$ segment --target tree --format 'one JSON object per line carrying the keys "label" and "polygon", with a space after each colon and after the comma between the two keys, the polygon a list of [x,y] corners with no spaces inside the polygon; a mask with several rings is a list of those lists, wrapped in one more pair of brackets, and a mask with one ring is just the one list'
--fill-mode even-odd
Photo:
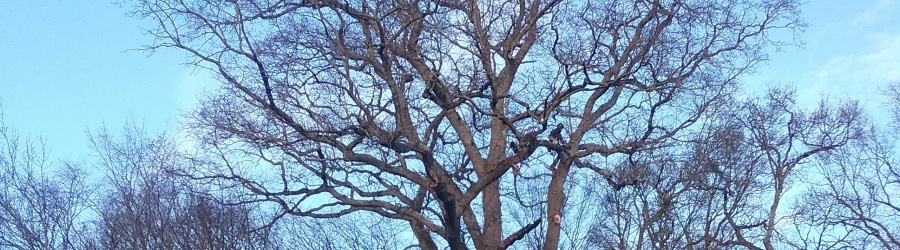
{"label": "tree", "polygon": [[364,214],[351,214],[342,217],[326,220],[302,217],[285,217],[278,220],[275,224],[270,237],[273,241],[273,246],[278,246],[282,249],[314,250],[323,249],[369,249],[373,250],[380,249],[410,249],[409,236],[402,233],[409,225],[389,218],[372,216]]}
{"label": "tree", "polygon": [[813,188],[805,192],[795,208],[798,214],[797,225],[802,244],[798,244],[797,248],[808,248],[809,245],[836,248],[894,249],[900,248],[900,203],[897,199],[900,195],[900,170],[896,154],[897,136],[897,123],[900,119],[900,84],[895,84],[885,91],[894,115],[886,128],[871,124],[863,131],[858,139],[853,141],[847,146],[819,158],[815,174],[816,178],[808,181]]}
{"label": "tree", "polygon": [[817,108],[807,110],[796,106],[791,89],[778,87],[770,90],[763,95],[716,108],[715,114],[700,122],[703,126],[674,142],[654,150],[633,154],[631,166],[617,166],[616,170],[633,180],[640,180],[630,187],[599,192],[594,196],[603,198],[593,204],[602,204],[600,209],[604,219],[597,222],[590,240],[609,249],[780,249],[807,241],[793,236],[793,228],[788,227],[796,217],[794,211],[786,208],[786,194],[806,177],[813,156],[832,152],[849,144],[859,138],[863,121],[861,110],[853,101],[836,103],[822,102]]}
{"label": "tree", "polygon": [[168,171],[176,165],[188,163],[177,150],[174,140],[163,135],[152,138],[136,125],[127,125],[120,136],[114,136],[104,129],[92,134],[90,140],[98,156],[98,169],[104,170],[104,195],[97,197],[100,201],[94,245],[98,249],[269,249],[268,230],[254,214],[260,212],[245,204],[223,204],[222,200],[226,195],[214,196],[200,184],[187,182]]}
{"label": "tree", "polygon": [[[573,213],[567,207],[574,170],[583,171],[595,185],[605,185],[615,191],[648,183],[641,176],[648,163],[636,161],[634,156],[665,153],[656,151],[698,128],[714,107],[728,104],[738,87],[737,78],[765,59],[765,47],[781,45],[767,37],[771,29],[799,29],[798,4],[790,0],[754,1],[342,1],[137,1],[134,14],[154,20],[158,26],[149,30],[158,40],[147,49],[178,48],[196,58],[195,64],[216,72],[224,84],[223,90],[208,97],[189,118],[198,143],[210,156],[198,161],[205,167],[183,170],[196,179],[240,186],[252,196],[246,200],[276,203],[285,214],[315,218],[335,218],[357,213],[373,214],[407,223],[419,249],[452,248],[505,249],[524,237],[546,249],[557,249]],[[549,131],[561,123],[560,140],[548,141]],[[630,193],[628,198],[641,199],[645,193]],[[673,165],[674,170],[685,169],[687,165]]]}
{"label": "tree", "polygon": [[70,162],[57,166],[52,165],[42,141],[19,137],[16,131],[6,126],[0,111],[0,163],[0,249],[27,249],[31,250],[44,249],[78,249],[87,239],[81,235],[83,216],[88,208],[90,189],[85,185],[86,175],[78,165]]}

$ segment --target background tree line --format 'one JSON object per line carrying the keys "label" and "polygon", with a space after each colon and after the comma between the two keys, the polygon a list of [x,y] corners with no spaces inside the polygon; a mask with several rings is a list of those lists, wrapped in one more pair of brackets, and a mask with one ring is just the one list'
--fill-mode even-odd
{"label": "background tree line", "polygon": [[[771,32],[802,30],[797,0],[737,1],[665,0],[643,1],[284,1],[172,1],[133,1],[133,15],[158,23],[147,31],[157,39],[145,49],[180,49],[192,57],[194,65],[217,73],[223,87],[202,97],[200,107],[186,114],[184,127],[191,139],[178,142],[169,136],[151,137],[130,125],[118,137],[102,129],[90,134],[97,155],[93,163],[50,163],[38,140],[22,139],[4,126],[0,206],[0,248],[29,249],[469,249],[723,249],[898,248],[900,181],[894,151],[896,127],[878,126],[853,100],[823,100],[815,107],[798,106],[793,88],[774,86],[760,93],[745,91],[740,79],[765,60],[768,49],[784,46]],[[91,181],[84,169],[100,169],[104,176]],[[897,85],[883,92],[900,103]],[[900,109],[895,109],[890,125],[900,121]]]}

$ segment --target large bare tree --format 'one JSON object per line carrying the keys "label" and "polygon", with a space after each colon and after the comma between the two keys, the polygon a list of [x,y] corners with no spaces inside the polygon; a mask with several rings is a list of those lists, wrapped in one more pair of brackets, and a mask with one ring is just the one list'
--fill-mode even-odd
{"label": "large bare tree", "polygon": [[167,1],[136,1],[135,14],[158,23],[148,31],[157,39],[148,49],[176,47],[196,58],[195,64],[216,72],[224,84],[222,90],[205,98],[201,107],[189,116],[198,144],[213,157],[197,158],[200,167],[184,170],[194,178],[239,186],[250,194],[245,201],[269,201],[279,205],[284,214],[316,218],[333,218],[355,213],[372,214],[408,223],[408,234],[420,249],[452,248],[505,249],[521,239],[549,250],[558,248],[564,234],[587,235],[574,229],[569,216],[582,213],[566,207],[577,168],[587,176],[579,184],[618,190],[648,182],[639,174],[644,165],[631,156],[650,153],[675,141],[707,116],[711,108],[727,104],[738,87],[737,79],[765,58],[766,47],[779,44],[769,38],[770,30],[784,28],[789,31],[800,27],[796,0],[735,1],[675,0],[628,1],[606,0],[597,1],[527,0],[516,1],[396,0],[367,1],[215,0],[171,0]]}

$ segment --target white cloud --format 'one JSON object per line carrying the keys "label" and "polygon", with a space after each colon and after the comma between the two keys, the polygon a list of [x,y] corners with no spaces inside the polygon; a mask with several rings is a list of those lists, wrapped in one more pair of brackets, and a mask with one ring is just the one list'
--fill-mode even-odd
{"label": "white cloud", "polygon": [[[883,88],[893,82],[900,81],[900,30],[891,24],[900,21],[898,17],[900,0],[878,0],[857,2],[860,8],[851,8],[845,11],[843,18],[811,19],[810,28],[802,39],[810,45],[806,50],[776,56],[771,63],[763,68],[762,77],[756,78],[762,82],[780,81],[793,84],[797,87],[799,104],[807,107],[816,105],[822,97],[858,99],[870,111],[878,109],[884,100],[880,93]],[[841,4],[822,2],[817,2],[816,8],[830,8],[829,12],[838,11],[834,8],[843,8]]]}
{"label": "white cloud", "polygon": [[890,18],[892,14],[888,11],[896,7],[898,0],[878,0],[874,5],[874,7],[868,9],[864,12],[853,19],[851,23],[855,26],[866,25],[876,25],[880,24],[883,25],[884,19]]}
{"label": "white cloud", "polygon": [[180,112],[186,112],[195,108],[198,103],[200,95],[206,91],[213,90],[217,83],[210,73],[204,70],[196,70],[188,66],[177,81],[175,88],[175,100]]}
{"label": "white cloud", "polygon": [[[182,74],[176,82],[174,96],[179,112],[183,113],[191,111],[198,107],[200,95],[205,92],[215,90],[218,83],[209,72],[202,70],[195,70],[192,68],[186,68]],[[179,149],[188,152],[192,151],[196,148],[197,144],[193,136],[190,136],[190,132],[183,128],[177,128],[175,139]],[[183,121],[183,117],[178,119]]]}
{"label": "white cloud", "polygon": [[824,95],[841,98],[848,98],[861,100],[863,105],[870,110],[877,108],[884,100],[880,93],[888,84],[900,80],[900,34],[893,34],[879,33],[862,40],[865,44],[860,44],[858,52],[833,56],[826,62],[814,68],[808,78],[809,84],[805,86],[798,86],[799,99],[803,105],[815,104]]}

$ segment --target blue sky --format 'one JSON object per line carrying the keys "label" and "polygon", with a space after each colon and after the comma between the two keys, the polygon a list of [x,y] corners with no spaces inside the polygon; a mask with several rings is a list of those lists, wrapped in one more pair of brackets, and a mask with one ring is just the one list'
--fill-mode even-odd
{"label": "blue sky", "polygon": [[855,98],[868,108],[877,109],[885,100],[878,95],[879,90],[892,82],[900,81],[900,11],[900,0],[839,1],[835,0],[808,1],[803,10],[805,19],[810,27],[799,37],[805,44],[801,47],[787,47],[783,52],[771,54],[772,60],[758,69],[755,75],[743,78],[748,85],[774,83],[792,83],[797,88],[800,102],[804,104],[815,104],[824,95],[839,98]]}
{"label": "blue sky", "polygon": [[3,106],[5,123],[23,134],[44,137],[55,158],[77,159],[91,153],[86,135],[87,131],[107,126],[114,130],[132,119],[152,133],[176,129],[180,112],[189,108],[195,98],[198,86],[212,82],[206,73],[199,73],[184,64],[188,59],[184,53],[172,50],[159,51],[151,56],[147,52],[132,50],[153,41],[151,37],[144,35],[140,27],[151,27],[150,23],[126,16],[127,9],[105,1],[0,1],[0,76],[0,100]]}
{"label": "blue sky", "polygon": [[[190,109],[199,90],[215,86],[206,72],[197,72],[184,64],[188,59],[184,53],[172,50],[159,51],[151,56],[144,52],[131,50],[153,41],[151,37],[144,35],[139,27],[151,27],[152,24],[126,16],[127,9],[105,1],[37,1],[0,1],[0,102],[3,106],[5,124],[26,135],[44,137],[54,159],[79,160],[91,154],[86,136],[87,131],[106,126],[114,130],[132,119],[152,133],[177,130],[180,113]],[[810,28],[798,38],[806,44],[802,48],[788,47],[772,55],[772,60],[758,68],[756,74],[743,78],[749,89],[759,88],[772,83],[788,83],[797,87],[800,102],[805,105],[815,104],[824,95],[840,98],[858,98],[868,109],[878,108],[883,101],[877,94],[879,89],[900,78],[900,0],[839,1],[835,0],[808,1],[802,10]]]}

